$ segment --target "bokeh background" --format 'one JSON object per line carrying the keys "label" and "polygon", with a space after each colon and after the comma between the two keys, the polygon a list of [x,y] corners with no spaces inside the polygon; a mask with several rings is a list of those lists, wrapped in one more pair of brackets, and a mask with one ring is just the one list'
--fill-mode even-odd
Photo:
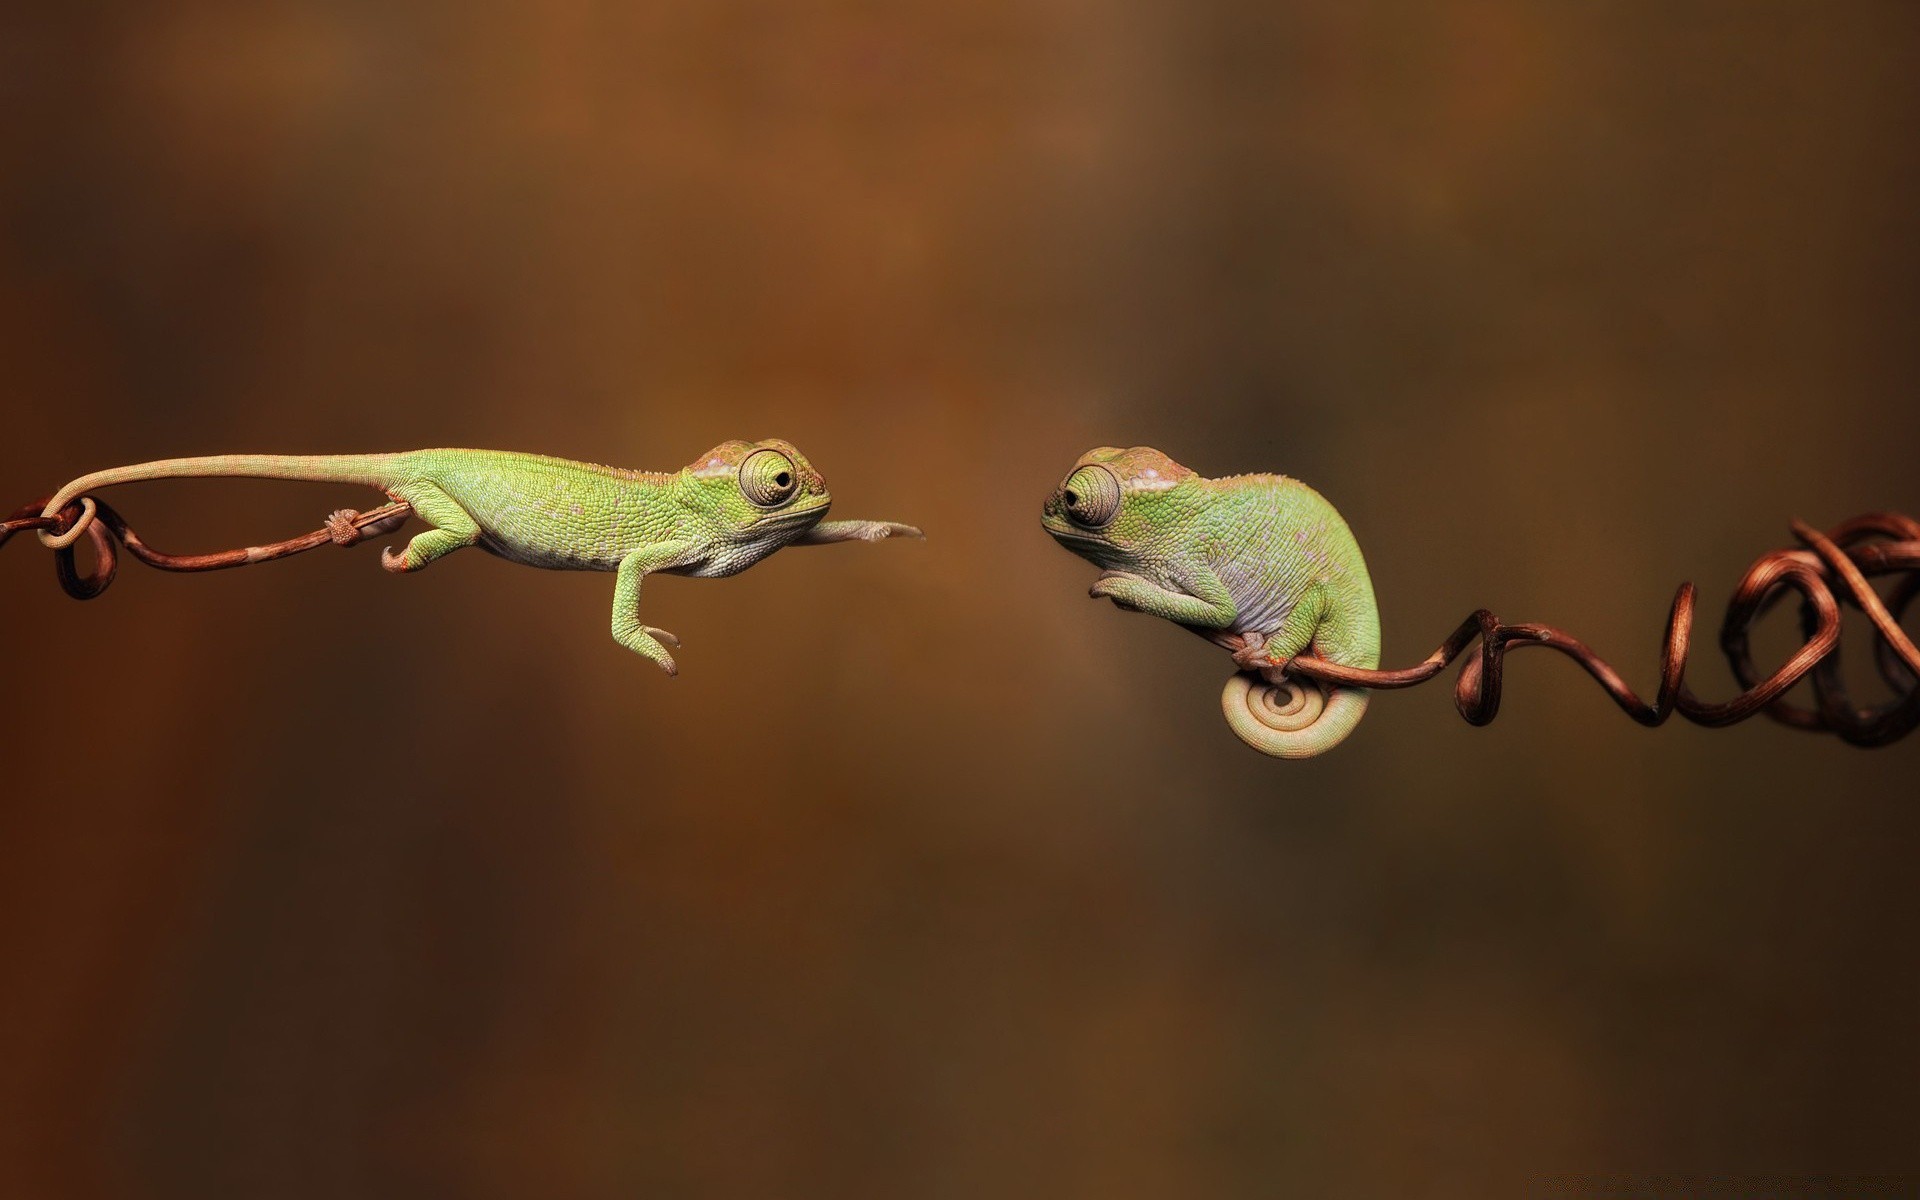
{"label": "bokeh background", "polygon": [[[1920,8],[1902,4],[804,3],[201,3],[16,5],[0,17],[0,472],[14,504],[100,466],[186,453],[497,446],[669,469],[726,437],[790,437],[827,473],[841,514],[919,522],[930,541],[783,554],[735,580],[650,583],[646,618],[685,638],[671,682],[609,641],[610,578],[524,570],[474,552],[396,580],[367,546],[219,576],[165,577],[129,561],[106,598],[72,605],[29,540],[1,553],[0,1190],[9,1196],[902,1196],[1495,1195],[1545,1190],[1909,1181],[1916,1166],[1920,745],[1864,752],[1774,726],[1638,728],[1561,660],[1521,656],[1495,726],[1465,727],[1442,686],[1381,697],[1353,740],[1322,761],[1272,763],[1235,742],[1217,710],[1226,657],[1179,630],[1084,598],[1093,571],[1040,534],[1038,505],[1082,449],[1149,442],[1207,474],[1276,469],[1313,481],[1344,509],[1372,560],[1391,663],[1414,662],[1475,606],[1576,630],[1649,688],[1672,587],[1698,580],[1708,629],[1690,677],[1709,696],[1731,688],[1710,632],[1734,579],[1787,525],[1920,504],[1914,322],[1920,275]],[[244,481],[153,484],[112,497],[153,542],[187,551],[286,537],[372,492]]]}

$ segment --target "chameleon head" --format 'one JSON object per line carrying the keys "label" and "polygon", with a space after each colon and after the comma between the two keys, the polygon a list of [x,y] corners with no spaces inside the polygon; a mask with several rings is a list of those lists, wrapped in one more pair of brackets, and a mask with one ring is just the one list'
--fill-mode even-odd
{"label": "chameleon head", "polygon": [[831,498],[823,479],[796,447],[780,438],[751,442],[736,440],[721,443],[689,465],[682,474],[692,484],[700,506],[713,519],[718,532],[739,540],[770,540],[781,544],[818,523],[830,508]]}
{"label": "chameleon head", "polygon": [[1180,486],[1197,477],[1194,472],[1151,447],[1100,447],[1083,454],[1043,506],[1042,527],[1067,549],[1104,567],[1123,567],[1150,557],[1179,525],[1179,516],[1193,504],[1192,489]]}

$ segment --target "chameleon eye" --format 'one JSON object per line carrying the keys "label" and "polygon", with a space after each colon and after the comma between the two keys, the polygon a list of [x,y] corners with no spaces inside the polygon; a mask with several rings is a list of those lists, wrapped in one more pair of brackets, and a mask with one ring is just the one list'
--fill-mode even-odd
{"label": "chameleon eye", "polygon": [[763,508],[777,507],[792,498],[798,487],[797,473],[792,462],[783,454],[774,450],[762,449],[748,456],[739,468],[739,482],[742,493],[755,506]]}
{"label": "chameleon eye", "polygon": [[1100,528],[1110,523],[1118,513],[1121,502],[1121,489],[1118,480],[1106,467],[1088,464],[1079,468],[1069,475],[1063,485],[1061,497],[1066,514],[1074,524],[1087,528]]}

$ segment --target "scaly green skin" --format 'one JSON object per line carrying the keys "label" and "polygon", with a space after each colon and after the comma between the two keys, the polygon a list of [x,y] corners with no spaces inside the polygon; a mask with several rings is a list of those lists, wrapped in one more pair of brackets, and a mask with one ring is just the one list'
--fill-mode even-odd
{"label": "scaly green skin", "polygon": [[1379,659],[1379,623],[1370,578],[1356,540],[1334,507],[1307,485],[1276,474],[1204,479],[1153,448],[1102,448],[1083,454],[1043,508],[1042,525],[1060,544],[1104,569],[1089,594],[1176,622],[1230,651],[1240,669],[1223,691],[1223,709],[1236,735],[1261,752],[1281,758],[1307,758],[1327,751],[1350,733],[1365,711],[1368,691],[1337,686],[1324,695],[1317,686],[1286,676],[1286,664],[1304,651],[1340,664],[1374,669]]}
{"label": "scaly green skin", "polygon": [[[48,517],[94,489],[128,482],[175,477],[250,477],[360,484],[385,490],[433,528],[412,538],[403,552],[385,549],[381,564],[397,573],[417,571],[452,551],[473,545],[512,561],[547,568],[616,572],[612,627],[614,639],[674,675],[678,670],[665,645],[679,645],[672,633],[639,623],[638,610],[642,579],[651,572],[718,578],[744,570],[783,546],[924,536],[914,527],[890,522],[824,521],[831,499],[821,476],[790,442],[725,442],[677,473],[649,473],[523,453],[464,449],[435,449],[389,454],[301,456],[233,455],[160,460],[88,474],[62,487],[43,510]],[[60,537],[39,534],[46,545],[71,545],[92,519],[88,513]]]}

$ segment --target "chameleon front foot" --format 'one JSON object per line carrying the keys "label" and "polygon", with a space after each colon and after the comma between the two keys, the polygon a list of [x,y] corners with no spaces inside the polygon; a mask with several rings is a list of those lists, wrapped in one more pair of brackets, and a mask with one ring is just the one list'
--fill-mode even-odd
{"label": "chameleon front foot", "polygon": [[1123,610],[1143,612],[1201,629],[1219,629],[1231,625],[1235,616],[1235,608],[1223,585],[1216,579],[1196,576],[1193,581],[1194,593],[1172,590],[1139,575],[1124,571],[1108,570],[1089,588],[1089,596],[1095,599],[1107,598]]}
{"label": "chameleon front foot", "polygon": [[681,643],[679,638],[667,630],[639,624],[616,635],[620,644],[656,664],[670,677],[678,674],[677,665],[666,646],[679,647]]}
{"label": "chameleon front foot", "polygon": [[1111,599],[1116,607],[1129,611],[1141,611],[1141,604],[1128,594],[1146,586],[1145,581],[1116,572],[1110,572],[1100,576],[1090,587],[1088,593],[1090,599]]}
{"label": "chameleon front foot", "polygon": [[821,521],[794,541],[796,545],[816,545],[850,541],[873,542],[896,537],[922,539],[926,536],[918,527],[896,522],[860,520]]}

